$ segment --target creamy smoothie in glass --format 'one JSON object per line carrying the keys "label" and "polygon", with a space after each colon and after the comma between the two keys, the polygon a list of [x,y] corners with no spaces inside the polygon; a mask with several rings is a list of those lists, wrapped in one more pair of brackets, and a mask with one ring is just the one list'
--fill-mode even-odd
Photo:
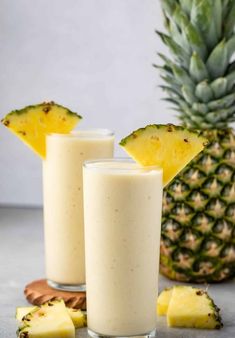
{"label": "creamy smoothie in glass", "polygon": [[108,130],[102,129],[96,129],[94,130],[88,130],[72,132],[69,134],[51,134],[47,136],[46,143],[46,158],[43,164],[44,217],[45,248],[46,270],[46,276],[49,285],[55,288],[71,291],[80,291],[85,289],[85,265],[84,242],[83,205],[82,167],[85,160],[95,158],[113,157],[114,138],[113,133]]}
{"label": "creamy smoothie in glass", "polygon": [[156,302],[158,290],[158,276],[161,218],[162,198],[162,169],[157,167],[141,167],[131,160],[127,159],[110,159],[85,162],[83,172],[84,198],[84,211],[86,262],[87,309],[88,321],[88,332],[91,337],[109,336],[124,337],[128,336],[149,335],[156,327]]}

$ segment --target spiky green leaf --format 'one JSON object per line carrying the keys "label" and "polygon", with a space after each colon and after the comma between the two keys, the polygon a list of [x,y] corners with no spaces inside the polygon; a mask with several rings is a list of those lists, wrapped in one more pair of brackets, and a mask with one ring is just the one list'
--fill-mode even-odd
{"label": "spiky green leaf", "polygon": [[208,106],[208,105],[201,103],[194,103],[192,107],[193,109],[193,111],[198,112],[200,114],[205,114],[209,111]]}
{"label": "spiky green leaf", "polygon": [[227,45],[228,55],[228,59],[230,62],[230,60],[235,53],[235,35],[234,35],[227,41],[226,45]]}
{"label": "spiky green leaf", "polygon": [[210,49],[214,47],[218,42],[219,41],[218,39],[216,25],[213,17],[214,13],[213,7],[214,5],[214,0],[193,0],[193,3],[191,13],[191,20],[194,26],[198,28],[202,35],[206,44],[209,48]]}
{"label": "spiky green leaf", "polygon": [[232,1],[230,6],[227,5],[227,8],[226,6],[223,8],[228,9],[228,12],[226,12],[224,20],[224,36],[227,38],[231,37],[232,33],[233,35],[235,24],[235,2],[233,1]]}
{"label": "spiky green leaf", "polygon": [[180,46],[184,48],[187,52],[189,54],[191,53],[191,49],[188,43],[186,42],[181,33],[178,26],[177,26],[173,20],[170,20],[169,25],[169,32],[175,42]]}
{"label": "spiky green leaf", "polygon": [[204,80],[208,80],[209,79],[209,75],[205,64],[200,57],[196,52],[194,52],[190,60],[190,65],[189,69],[190,75],[194,80],[195,81],[199,83],[200,82]]}
{"label": "spiky green leaf", "polygon": [[230,3],[231,5],[231,0],[223,0],[222,5],[222,9],[223,21],[225,22],[226,19],[231,9]]}
{"label": "spiky green leaf", "polygon": [[182,95],[181,90],[174,89],[173,87],[161,85],[162,86],[158,86],[163,89],[163,91],[167,93],[170,97],[171,98],[183,98]]}
{"label": "spiky green leaf", "polygon": [[188,14],[190,16],[192,5],[192,0],[179,0],[181,8],[182,8],[184,12]]}
{"label": "spiky green leaf", "polygon": [[161,38],[162,40],[167,46],[169,48],[175,59],[177,61],[181,64],[186,68],[188,68],[190,60],[189,54],[180,46],[169,36],[160,32],[157,32],[157,33]]}
{"label": "spiky green leaf", "polygon": [[154,64],[153,63],[153,67],[157,69],[161,72],[161,74],[169,76],[173,76],[173,71],[172,73],[171,67],[170,69],[167,65],[161,66]]}
{"label": "spiky green leaf", "polygon": [[182,96],[181,87],[182,86],[178,86],[180,85],[174,83],[173,81],[171,84],[167,85],[167,82],[166,85],[160,85],[159,87],[163,89],[167,88],[171,88],[171,90],[175,92],[180,96]]}
{"label": "spiky green leaf", "polygon": [[230,106],[234,104],[235,100],[235,93],[233,93],[231,94],[226,96],[220,99],[209,102],[208,107],[211,111],[217,110],[225,108],[229,108]]}
{"label": "spiky green leaf", "polygon": [[206,65],[211,78],[214,79],[221,77],[225,74],[228,64],[228,56],[229,58],[228,51],[228,47],[224,40],[222,40],[213,50],[210,55],[207,61]]}
{"label": "spiky green leaf", "polygon": [[198,125],[199,127],[203,122],[204,124],[204,119],[205,121],[204,117],[201,116],[197,114],[193,115],[191,111],[191,115],[190,117],[191,121],[192,121]]}
{"label": "spiky green leaf", "polygon": [[189,19],[186,13],[185,14],[181,7],[177,4],[174,11],[171,19],[182,29],[182,25],[184,24],[184,26],[190,23]]}
{"label": "spiky green leaf", "polygon": [[191,117],[192,113],[191,115],[191,110],[190,105],[188,105],[186,101],[182,99],[178,99],[177,102],[178,106],[185,112],[185,114]]}
{"label": "spiky green leaf", "polygon": [[226,95],[227,91],[228,80],[225,78],[219,78],[215,80],[210,84],[210,86],[213,92],[215,98],[218,99]]}
{"label": "spiky green leaf", "polygon": [[232,72],[226,76],[226,82],[227,86],[226,86],[228,91],[231,91],[235,84],[235,71]]}
{"label": "spiky green leaf", "polygon": [[198,100],[195,96],[193,91],[190,86],[183,85],[181,90],[184,98],[188,104],[189,103],[191,105],[196,102],[198,102]]}
{"label": "spiky green leaf", "polygon": [[181,86],[183,86],[179,83],[178,83],[176,78],[175,77],[167,76],[161,76],[161,77],[164,81],[166,84],[167,85],[178,88],[180,88],[181,91]]}
{"label": "spiky green leaf", "polygon": [[219,114],[216,112],[211,112],[209,113],[205,116],[205,120],[209,123],[215,124],[220,121],[221,117],[217,115]]}
{"label": "spiky green leaf", "polygon": [[182,68],[176,65],[174,65],[173,68],[173,72],[178,83],[182,85],[182,86],[185,85],[185,84],[193,89],[194,89],[195,85],[193,81],[186,71]]}
{"label": "spiky green leaf", "polygon": [[213,92],[210,86],[207,81],[204,81],[200,83],[196,86],[196,90],[195,92],[196,96],[201,102],[206,103],[210,102],[213,98]]}
{"label": "spiky green leaf", "polygon": [[174,64],[170,59],[163,54],[162,53],[158,53],[158,56],[163,60],[167,67],[168,66],[170,68],[172,68]]}
{"label": "spiky green leaf", "polygon": [[206,115],[205,117],[206,121],[215,125],[220,122],[223,121],[227,121],[234,116],[235,112],[235,107],[231,107],[226,109],[225,108],[220,110],[211,112],[207,114]]}
{"label": "spiky green leaf", "polygon": [[221,39],[222,29],[222,4],[221,0],[213,0],[214,4],[213,5],[213,12],[214,12],[213,16],[218,39],[220,40]]}
{"label": "spiky green leaf", "polygon": [[164,11],[170,16],[172,15],[175,9],[176,5],[176,1],[174,0],[161,0],[161,5]]}
{"label": "spiky green leaf", "polygon": [[206,45],[201,37],[200,33],[198,32],[194,26],[190,23],[186,23],[182,22],[182,34],[185,35],[185,40],[189,41],[188,42],[189,47],[190,46],[192,51],[197,53],[202,59],[203,60],[205,60],[208,54]]}

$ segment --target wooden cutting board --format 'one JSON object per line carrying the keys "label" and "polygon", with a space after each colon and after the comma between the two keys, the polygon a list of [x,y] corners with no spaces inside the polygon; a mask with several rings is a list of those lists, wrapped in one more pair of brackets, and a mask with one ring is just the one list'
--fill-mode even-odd
{"label": "wooden cutting board", "polygon": [[53,289],[47,285],[46,279],[42,279],[38,280],[32,282],[25,287],[24,293],[29,303],[39,306],[48,301],[58,298],[63,299],[67,307],[79,309],[86,310],[86,292],[67,292]]}

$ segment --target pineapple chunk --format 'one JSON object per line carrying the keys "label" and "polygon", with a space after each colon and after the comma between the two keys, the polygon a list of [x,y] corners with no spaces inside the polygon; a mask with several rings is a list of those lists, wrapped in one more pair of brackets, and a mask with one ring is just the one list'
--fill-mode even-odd
{"label": "pineapple chunk", "polygon": [[167,288],[163,290],[158,297],[157,302],[157,314],[160,316],[165,316],[167,314],[168,308],[169,303],[172,295],[173,288]]}
{"label": "pineapple chunk", "polygon": [[207,292],[201,289],[187,286],[174,286],[167,313],[167,320],[168,326],[173,327],[185,327],[189,328],[210,329],[219,329],[223,326],[218,307],[214,303],[207,293]]}
{"label": "pineapple chunk", "polygon": [[69,314],[71,318],[76,329],[79,328],[81,328],[87,326],[87,317],[85,313],[78,309],[67,308]]}
{"label": "pineapple chunk", "polygon": [[63,300],[56,300],[54,301],[50,301],[44,304],[39,308],[37,308],[32,312],[23,317],[22,326],[18,329],[18,338],[75,338],[75,328],[66,308]]}
{"label": "pineapple chunk", "polygon": [[171,125],[149,125],[144,128],[138,129],[121,141],[120,144],[131,157],[143,166],[160,166],[163,170],[163,182],[164,186],[168,184],[197,154],[202,151],[207,142],[207,140],[195,132],[190,131],[182,127]]}
{"label": "pineapple chunk", "polygon": [[[87,321],[86,314],[79,309],[67,308],[66,308],[71,318],[76,329],[79,328],[85,327],[87,325]],[[36,310],[40,308],[36,306],[29,306],[27,307],[17,307],[16,312],[16,318],[20,323],[23,319],[23,317],[30,313],[34,312]]]}
{"label": "pineapple chunk", "polygon": [[82,117],[64,107],[53,102],[45,103],[32,106],[28,106],[20,110],[15,110],[5,116],[1,121],[3,125],[4,125],[22,141],[30,147],[36,153],[44,159],[46,155],[46,135],[52,133],[62,133],[60,134],[69,133],[73,129]]}

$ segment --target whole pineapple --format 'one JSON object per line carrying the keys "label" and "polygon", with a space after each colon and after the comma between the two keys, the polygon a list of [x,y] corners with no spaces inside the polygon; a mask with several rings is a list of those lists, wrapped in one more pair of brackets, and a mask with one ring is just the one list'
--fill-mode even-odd
{"label": "whole pineapple", "polygon": [[210,141],[210,145],[165,188],[164,194],[161,247],[161,272],[170,278],[181,281],[204,282],[217,282],[235,276],[235,135],[229,124],[235,121],[235,62],[233,58],[235,50],[235,0],[161,0],[168,35],[157,31],[163,41],[169,48],[172,55],[171,59],[159,53],[164,65],[155,67],[160,69],[162,77],[165,83],[162,87],[168,95],[166,100],[173,104],[174,108],[178,113],[183,125],[189,128],[201,130],[203,135]]}

